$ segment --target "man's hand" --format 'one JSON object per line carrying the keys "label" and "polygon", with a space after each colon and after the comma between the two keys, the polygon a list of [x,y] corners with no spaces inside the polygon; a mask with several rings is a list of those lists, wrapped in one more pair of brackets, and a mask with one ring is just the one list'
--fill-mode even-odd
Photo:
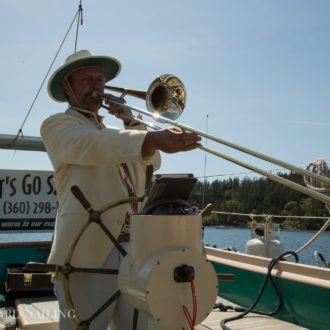
{"label": "man's hand", "polygon": [[[109,101],[106,105],[102,105],[102,107],[106,109],[111,114],[122,120],[123,120],[124,124],[127,125],[133,120],[133,116],[131,110],[126,107],[122,106],[118,104],[115,104]],[[125,104],[126,102],[124,98],[122,97],[117,97],[111,94],[103,94],[103,95],[108,97],[109,99],[121,104]]]}
{"label": "man's hand", "polygon": [[172,128],[168,129],[163,129],[161,130],[148,132],[142,146],[142,156],[145,157],[151,156],[157,149],[166,153],[174,153],[182,151],[186,151],[194,149],[201,145],[199,142],[201,138],[198,134],[187,131],[184,131],[178,128]]}

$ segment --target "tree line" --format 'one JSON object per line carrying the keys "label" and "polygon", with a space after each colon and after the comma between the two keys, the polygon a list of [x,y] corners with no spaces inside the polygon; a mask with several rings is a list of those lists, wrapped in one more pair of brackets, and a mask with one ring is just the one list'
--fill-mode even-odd
{"label": "tree line", "polygon": [[[286,218],[274,218],[273,222],[280,223],[282,228],[289,228],[315,230],[320,228],[325,223],[326,219],[299,219],[289,216],[307,216],[328,217],[329,213],[324,203],[307,196],[303,194],[266,178],[252,178],[246,177],[242,179],[235,177],[223,180],[215,180],[211,182],[206,182],[198,181],[194,189],[190,198],[190,204],[198,206],[201,210],[204,199],[204,206],[210,203],[214,204],[214,210],[231,213],[260,214],[278,215],[287,216]],[[250,220],[248,216],[226,215],[212,213],[212,214],[203,218],[203,225],[216,225],[247,226]],[[303,178],[295,173],[278,173],[277,175],[303,185]]]}

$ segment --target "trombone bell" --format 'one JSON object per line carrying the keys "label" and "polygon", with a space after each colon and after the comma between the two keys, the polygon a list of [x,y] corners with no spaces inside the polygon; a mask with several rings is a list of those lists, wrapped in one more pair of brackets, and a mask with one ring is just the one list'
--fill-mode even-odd
{"label": "trombone bell", "polygon": [[[150,85],[146,92],[139,90],[116,87],[109,86],[105,86],[105,89],[124,93],[124,94],[140,98],[145,100],[148,111],[154,115],[155,120],[160,116],[167,119],[176,120],[181,114],[186,104],[187,94],[184,85],[180,79],[173,75],[168,74],[164,74],[155,79]],[[163,122],[160,118],[158,121]]]}
{"label": "trombone bell", "polygon": [[154,80],[149,87],[146,94],[146,102],[148,111],[152,113],[168,119],[175,120],[181,115],[186,104],[186,100],[187,96],[185,88],[181,80],[176,77],[176,76],[168,74],[164,74]]}

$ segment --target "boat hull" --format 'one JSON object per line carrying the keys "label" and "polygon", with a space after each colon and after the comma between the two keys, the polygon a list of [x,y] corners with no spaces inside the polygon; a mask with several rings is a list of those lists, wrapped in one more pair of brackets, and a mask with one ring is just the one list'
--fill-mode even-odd
{"label": "boat hull", "polygon": [[[288,262],[279,262],[272,272],[273,277],[283,297],[283,306],[280,311],[275,317],[310,329],[320,330],[330,329],[330,307],[329,303],[330,299],[330,269],[316,267]],[[267,267],[270,259],[264,258],[233,252],[210,248],[206,248],[208,258],[212,263],[217,273],[229,273],[235,275],[235,281],[231,282],[220,281],[218,295],[241,306],[248,307],[254,302],[265,279],[267,272]],[[258,310],[270,312],[276,309],[278,302],[278,298],[273,288],[268,284],[265,291],[256,308]]]}
{"label": "boat hull", "polygon": [[[282,310],[274,317],[310,329],[321,330],[330,329],[330,269],[286,262],[279,262],[272,273],[275,281],[283,297],[284,302]],[[268,264],[270,259],[248,255],[240,253],[206,247],[207,258],[212,264],[218,274],[235,274],[235,281],[219,281],[219,296],[244,307],[248,307],[254,302],[265,279]],[[6,265],[12,263],[24,263],[31,261],[44,262],[47,258],[51,242],[36,242],[32,243],[16,243],[0,244],[0,282],[4,284]],[[270,312],[277,308],[278,298],[273,288],[268,284],[264,293],[255,309]],[[8,304],[3,289],[2,292],[0,306]]]}

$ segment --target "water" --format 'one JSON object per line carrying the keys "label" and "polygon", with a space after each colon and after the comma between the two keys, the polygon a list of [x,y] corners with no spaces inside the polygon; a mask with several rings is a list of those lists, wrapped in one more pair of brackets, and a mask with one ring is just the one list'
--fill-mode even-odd
{"label": "water", "polygon": [[18,232],[12,233],[8,233],[0,232],[0,243],[15,242],[23,242],[44,241],[51,241],[52,239],[53,233],[54,232],[51,231],[47,232],[26,232],[16,233]]}
{"label": "water", "polygon": [[[236,228],[219,229],[212,227],[205,227],[204,232],[204,240],[205,244],[215,245],[219,248],[224,248],[231,247],[235,248],[240,252],[244,252],[246,243],[250,238],[250,229]],[[324,232],[307,248],[299,253],[299,262],[304,264],[317,265],[317,263],[314,257],[314,251],[317,250],[322,253],[326,260],[330,260],[330,232]],[[292,231],[280,230],[280,240],[284,246],[284,251],[295,251],[303,245],[316,234],[316,231]]]}
{"label": "water", "polygon": [[[244,252],[246,242],[250,239],[250,229],[235,228],[219,229],[211,227],[205,227],[204,232],[204,240],[205,244],[215,245],[219,248],[224,248],[231,247],[235,248],[240,252]],[[314,251],[319,250],[325,258],[326,260],[330,260],[330,232],[326,232],[321,234],[319,238],[299,254],[299,262],[305,264],[318,265],[314,257]],[[317,231],[290,231],[282,230],[280,233],[280,239],[286,251],[290,250],[295,251],[307,242]],[[52,232],[40,233],[0,233],[0,242],[34,241],[47,241],[52,239]]]}

